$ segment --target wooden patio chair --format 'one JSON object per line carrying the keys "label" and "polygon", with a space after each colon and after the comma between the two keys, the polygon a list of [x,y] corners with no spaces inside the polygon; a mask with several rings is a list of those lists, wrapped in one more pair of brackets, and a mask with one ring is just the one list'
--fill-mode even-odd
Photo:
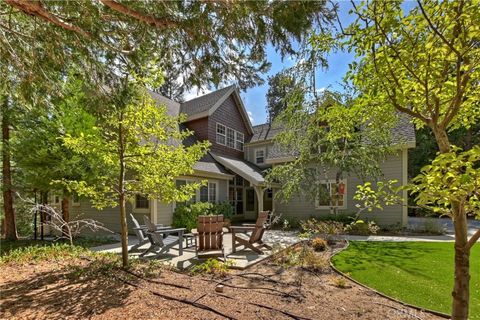
{"label": "wooden patio chair", "polygon": [[[256,224],[252,226],[231,226],[230,229],[232,233],[232,252],[235,253],[236,252],[236,248],[243,245],[246,248],[248,248],[259,254],[265,254],[260,248],[265,248],[270,251],[273,248],[266,244],[262,240],[266,228],[266,224],[269,212],[267,211],[263,211],[259,213]],[[250,235],[247,233],[251,232]]]}
{"label": "wooden patio chair", "polygon": [[[129,250],[130,251],[134,251],[136,250],[150,241],[146,235],[147,227],[146,225],[140,225],[136,219],[135,218],[133,214],[130,214],[131,219],[134,226],[133,228],[132,228],[138,240],[138,243],[132,246]],[[163,224],[157,224],[155,225],[157,229],[164,228],[171,228],[169,227],[164,227]]]}
{"label": "wooden patio chair", "polygon": [[198,235],[198,240],[196,248],[196,256],[200,258],[207,257],[215,257],[222,256],[225,262],[226,260],[225,252],[223,244],[223,232],[224,220],[223,215],[217,215],[213,216],[199,216],[197,220],[197,229],[191,232]]}
{"label": "wooden patio chair", "polygon": [[156,258],[165,253],[172,248],[178,244],[179,256],[183,255],[183,234],[186,229],[184,228],[175,228],[167,227],[157,228],[155,224],[153,224],[147,216],[144,216],[144,221],[147,228],[146,234],[151,244],[149,248],[139,256],[143,256],[150,252],[154,252]]}

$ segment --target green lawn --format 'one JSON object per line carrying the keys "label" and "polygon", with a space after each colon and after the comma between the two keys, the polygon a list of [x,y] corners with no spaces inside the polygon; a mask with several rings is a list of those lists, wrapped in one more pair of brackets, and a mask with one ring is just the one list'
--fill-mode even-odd
{"label": "green lawn", "polygon": [[[366,285],[395,298],[411,304],[447,313],[451,311],[451,292],[453,284],[453,253],[453,243],[419,242],[351,242],[349,247],[331,260],[339,270],[349,273],[352,278]],[[470,263],[471,261],[470,315],[471,319],[480,319],[480,244],[476,244],[473,248]]]}

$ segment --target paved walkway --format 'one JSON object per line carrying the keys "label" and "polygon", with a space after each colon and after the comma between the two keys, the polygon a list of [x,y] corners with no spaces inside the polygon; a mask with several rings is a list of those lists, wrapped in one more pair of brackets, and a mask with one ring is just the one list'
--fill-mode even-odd
{"label": "paved walkway", "polygon": [[[420,229],[426,225],[431,224],[437,224],[438,228],[444,230],[447,235],[453,236],[454,232],[453,221],[449,218],[422,217],[409,217],[408,222],[408,228],[413,230]],[[468,219],[468,235],[471,236],[476,232],[476,230],[480,229],[480,220]]]}
{"label": "paved walkway", "polygon": [[[227,257],[233,264],[233,268],[244,269],[269,257],[273,253],[266,250],[264,254],[260,255],[250,250],[242,249],[238,250],[234,255],[232,252],[232,235],[228,233],[224,235],[224,246]],[[184,248],[182,257],[178,255],[178,249],[172,249],[160,257],[159,260],[181,269],[186,269],[201,261],[195,255],[195,247]],[[301,241],[298,237],[298,232],[292,231],[269,230],[264,233],[264,242],[272,246],[274,250],[282,249]],[[91,248],[92,251],[103,252],[108,252],[121,253],[121,242]],[[138,256],[149,247],[148,243],[134,252],[130,253],[130,256]],[[138,242],[135,236],[129,236],[129,249]],[[146,259],[152,258],[155,254],[144,255]]]}

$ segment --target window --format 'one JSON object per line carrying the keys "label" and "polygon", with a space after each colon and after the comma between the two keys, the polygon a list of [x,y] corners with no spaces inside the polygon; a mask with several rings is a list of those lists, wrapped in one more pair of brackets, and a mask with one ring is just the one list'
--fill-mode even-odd
{"label": "window", "polygon": [[244,147],[244,137],[243,133],[237,132],[235,132],[236,139],[236,143],[235,148],[238,150],[243,151]]}
{"label": "window", "polygon": [[226,128],[224,125],[217,123],[216,126],[216,142],[222,145],[225,145],[226,143]]}
{"label": "window", "polygon": [[224,145],[237,150],[244,151],[244,133],[237,131],[222,124],[216,122],[216,142],[219,144]]}
{"label": "window", "polygon": [[232,179],[229,183],[229,201],[232,206],[234,209],[234,213],[237,214],[242,214],[244,213],[243,208],[243,201],[244,179],[240,176],[236,175],[233,180]]}
{"label": "window", "polygon": [[149,207],[149,199],[140,195],[136,195],[135,202],[135,208],[138,209],[148,209]]}
{"label": "window", "polygon": [[227,128],[227,146],[231,148],[235,148],[235,130],[231,129],[232,128]]}
{"label": "window", "polygon": [[338,185],[337,185],[335,180],[330,180],[328,181],[323,181],[320,183],[317,197],[316,201],[316,205],[317,209],[326,209],[332,207],[337,207],[342,209],[346,209],[346,180],[341,180]]}
{"label": "window", "polygon": [[217,190],[217,186],[216,182],[208,182],[208,185],[200,187],[200,201],[203,202],[209,202],[213,203],[217,201],[217,196],[216,192]]}
{"label": "window", "polygon": [[263,164],[265,161],[265,149],[261,148],[263,149],[256,149],[255,152],[255,163],[258,164]]}

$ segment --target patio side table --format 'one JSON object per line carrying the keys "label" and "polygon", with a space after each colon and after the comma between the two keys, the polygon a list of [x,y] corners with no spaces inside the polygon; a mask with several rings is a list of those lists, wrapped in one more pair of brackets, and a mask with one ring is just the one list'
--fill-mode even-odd
{"label": "patio side table", "polygon": [[196,246],[196,235],[192,233],[187,233],[183,235],[183,239],[184,238],[186,243],[186,247],[189,247]]}

